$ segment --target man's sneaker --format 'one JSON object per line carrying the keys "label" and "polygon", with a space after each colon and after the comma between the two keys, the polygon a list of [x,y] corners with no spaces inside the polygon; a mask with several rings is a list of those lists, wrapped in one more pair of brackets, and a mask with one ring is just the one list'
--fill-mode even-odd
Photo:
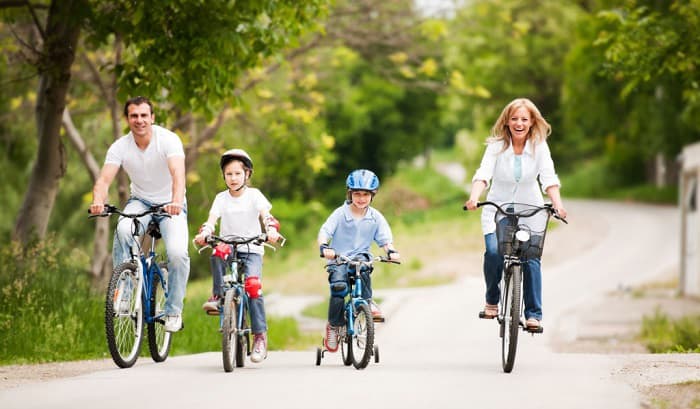
{"label": "man's sneaker", "polygon": [[165,320],[165,331],[170,332],[176,332],[182,329],[182,319],[181,315],[166,315]]}
{"label": "man's sneaker", "polygon": [[370,309],[372,316],[374,322],[384,322],[385,318],[383,314],[380,310],[376,303],[372,300],[371,299],[369,303],[370,305]]}
{"label": "man's sneaker", "polygon": [[330,323],[327,323],[326,328],[326,334],[324,341],[326,350],[330,352],[337,352],[339,344],[338,341],[338,329],[330,325]]}
{"label": "man's sneaker", "polygon": [[212,315],[217,315],[219,314],[219,310],[220,298],[218,295],[212,295],[202,306],[203,309],[207,314]]}
{"label": "man's sneaker", "polygon": [[267,348],[266,333],[261,333],[259,334],[254,334],[253,350],[251,354],[251,361],[255,363],[262,362],[267,356]]}

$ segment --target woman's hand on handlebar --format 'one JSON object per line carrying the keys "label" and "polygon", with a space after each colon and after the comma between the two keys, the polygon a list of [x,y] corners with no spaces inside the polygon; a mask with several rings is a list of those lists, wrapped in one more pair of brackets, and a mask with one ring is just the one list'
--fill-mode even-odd
{"label": "woman's hand on handlebar", "polygon": [[478,201],[473,199],[470,199],[465,202],[464,207],[467,210],[476,210],[478,207]]}

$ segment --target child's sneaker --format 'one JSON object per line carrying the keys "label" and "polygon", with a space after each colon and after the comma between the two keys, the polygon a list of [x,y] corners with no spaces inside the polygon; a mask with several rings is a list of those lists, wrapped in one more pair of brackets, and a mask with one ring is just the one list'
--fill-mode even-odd
{"label": "child's sneaker", "polygon": [[267,348],[266,333],[261,333],[259,334],[254,334],[253,350],[251,354],[251,361],[255,363],[262,362],[267,356]]}
{"label": "child's sneaker", "polygon": [[325,348],[330,352],[337,352],[339,344],[338,343],[338,329],[330,325],[330,323],[327,323],[326,328],[325,344]]}
{"label": "child's sneaker", "polygon": [[370,309],[372,316],[374,322],[384,322],[385,318],[383,314],[377,305],[373,300],[370,300],[369,305],[370,303]]}
{"label": "child's sneaker", "polygon": [[220,297],[217,295],[212,295],[202,306],[203,310],[208,314],[213,315],[217,315],[219,312],[219,305]]}

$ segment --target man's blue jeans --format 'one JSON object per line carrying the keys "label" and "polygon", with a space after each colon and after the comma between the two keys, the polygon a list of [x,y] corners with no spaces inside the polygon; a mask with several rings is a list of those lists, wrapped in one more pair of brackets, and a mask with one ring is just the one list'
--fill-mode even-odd
{"label": "man's blue jeans", "polygon": [[[523,264],[523,293],[525,308],[525,319],[534,318],[540,320],[542,319],[542,297],[541,260],[539,258],[527,260]],[[503,257],[498,251],[498,243],[495,233],[490,233],[485,235],[485,246],[486,250],[484,256],[484,274],[486,285],[486,303],[494,305],[499,303],[500,293],[499,285],[503,270]]]}
{"label": "man's blue jeans", "polygon": [[[155,218],[159,224],[163,242],[165,246],[168,259],[168,296],[164,307],[166,315],[181,315],[187,282],[190,270],[190,260],[188,254],[188,240],[187,211],[185,206],[180,215],[169,217],[159,217]],[[113,250],[113,263],[115,267],[130,258],[130,248],[134,241],[132,234],[132,220],[120,217],[114,233]],[[131,197],[124,208],[124,213],[136,213],[146,211],[152,204],[144,200]],[[141,227],[140,236],[144,234],[152,215],[147,215],[140,218]]]}

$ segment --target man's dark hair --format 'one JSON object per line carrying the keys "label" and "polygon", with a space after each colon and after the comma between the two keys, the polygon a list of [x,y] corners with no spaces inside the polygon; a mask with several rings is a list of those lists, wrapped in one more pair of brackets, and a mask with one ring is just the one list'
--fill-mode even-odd
{"label": "man's dark hair", "polygon": [[153,114],[153,106],[149,99],[145,97],[141,96],[137,96],[127,100],[124,106],[124,116],[128,118],[128,109],[129,105],[139,105],[145,103],[149,105],[150,109],[150,113]]}

